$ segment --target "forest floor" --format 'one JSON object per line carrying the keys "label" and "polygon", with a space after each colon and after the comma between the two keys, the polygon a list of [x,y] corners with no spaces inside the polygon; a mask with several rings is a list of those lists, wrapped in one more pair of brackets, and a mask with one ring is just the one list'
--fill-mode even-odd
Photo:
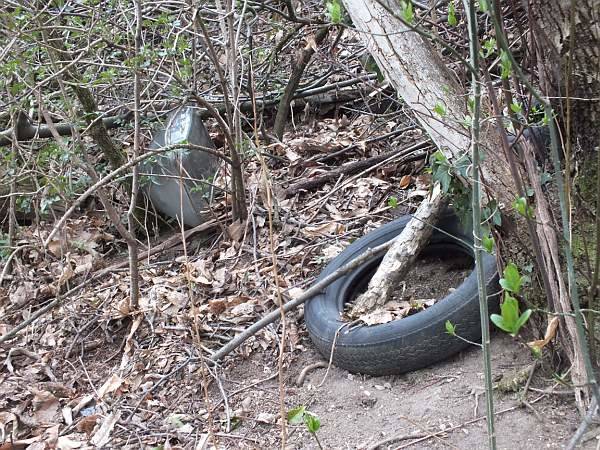
{"label": "forest floor", "polygon": [[[146,239],[147,248],[159,250],[141,261],[140,306],[133,311],[128,308],[129,278],[126,249],[107,217],[93,205],[68,222],[64,234],[51,242],[47,255],[26,247],[15,260],[10,285],[0,290],[0,337],[62,291],[82,287],[0,348],[0,422],[3,435],[0,450],[16,449],[133,448],[162,449],[247,448],[281,448],[280,398],[285,412],[302,405],[321,419],[318,437],[323,448],[340,449],[399,448],[487,448],[481,355],[473,348],[432,367],[400,376],[370,377],[321,366],[308,372],[301,387],[296,380],[306,367],[323,360],[309,341],[300,309],[289,313],[280,381],[278,355],[281,325],[272,323],[245,342],[216,369],[199,362],[276,306],[280,295],[286,300],[302,293],[329,260],[356,239],[411,208],[429,191],[430,177],[422,171],[431,147],[414,124],[390,121],[378,127],[366,115],[353,118],[325,119],[269,148],[271,177],[277,198],[280,217],[271,240],[260,166],[253,161],[246,165],[251,219],[243,226],[213,224],[211,229],[186,240],[186,253],[177,230]],[[558,384],[552,373],[549,350],[534,374],[524,401],[520,401],[533,361],[527,346],[498,332],[492,341],[498,438],[500,449],[562,448],[580,422],[570,389]],[[439,296],[426,285],[432,280],[445,292],[466,274],[459,271],[449,285],[436,274],[415,273],[407,290],[417,297]],[[289,187],[334,171],[349,162],[367,161],[359,171],[330,177],[327,182],[289,195]],[[317,448],[316,440],[299,425],[288,426],[287,448]],[[48,235],[53,225],[49,222],[21,229],[21,239],[33,241]],[[222,200],[214,202],[214,215],[226,222],[227,203]],[[374,128],[387,138],[365,143],[368,130]],[[592,434],[583,448],[595,448],[598,442]],[[277,284],[274,280],[273,252],[276,257]],[[418,157],[403,163],[401,154]],[[440,266],[429,261],[431,271]]]}

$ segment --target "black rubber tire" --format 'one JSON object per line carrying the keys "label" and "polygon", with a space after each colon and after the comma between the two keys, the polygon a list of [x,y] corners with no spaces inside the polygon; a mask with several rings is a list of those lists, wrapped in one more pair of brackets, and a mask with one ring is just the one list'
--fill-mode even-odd
{"label": "black rubber tire", "polygon": [[[446,333],[445,322],[449,320],[456,325],[457,334],[471,341],[481,342],[480,315],[476,272],[472,271],[466,280],[450,294],[422,312],[385,324],[342,329],[337,338],[333,358],[334,365],[355,372],[374,375],[398,374],[419,369],[440,361],[466,348],[469,344],[458,338]],[[382,259],[378,257],[370,260],[351,273],[343,276],[328,286],[325,291],[306,302],[304,317],[311,339],[321,353],[328,359],[337,330],[345,323],[339,319],[345,303],[357,289],[364,288]],[[411,217],[405,216],[383,226],[354,242],[327,265],[317,281],[325,277],[371,248],[391,240],[401,232]],[[426,250],[437,252],[461,252],[472,257],[472,233],[462,230],[457,217],[446,213],[437,226],[452,236],[458,237],[462,242],[439,231],[434,231]],[[499,298],[498,277],[495,258],[486,253],[483,260],[490,312],[497,311]]]}

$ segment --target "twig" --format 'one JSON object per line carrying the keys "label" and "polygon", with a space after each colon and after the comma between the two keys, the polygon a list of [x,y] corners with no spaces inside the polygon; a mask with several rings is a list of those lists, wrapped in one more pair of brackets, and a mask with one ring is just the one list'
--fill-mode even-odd
{"label": "twig", "polygon": [[295,195],[300,190],[310,190],[337,179],[342,175],[353,174],[389,159],[405,157],[399,163],[407,163],[424,157],[424,153],[411,154],[414,152],[422,149],[429,145],[429,141],[421,141],[406,147],[362,160],[346,164],[323,175],[298,182],[288,187],[285,191],[285,196],[288,197]]}
{"label": "twig", "polygon": [[585,433],[592,421],[593,416],[597,413],[598,406],[596,401],[596,397],[593,397],[587,412],[578,428],[566,447],[565,450],[573,450],[577,445]]}
{"label": "twig", "polygon": [[307,43],[296,61],[288,82],[281,97],[277,108],[277,112],[273,128],[274,132],[278,139],[282,139],[289,111],[290,103],[297,88],[306,67],[310,61],[317,48],[327,36],[329,32],[329,26],[327,25],[320,28],[313,37],[307,39]]}
{"label": "twig", "polygon": [[301,371],[296,380],[296,386],[301,387],[303,386],[304,382],[305,379],[308,373],[318,368],[327,368],[329,364],[327,362],[323,361],[319,361],[319,362],[314,363],[307,366]]}
{"label": "twig", "polygon": [[496,439],[494,423],[493,387],[492,376],[489,318],[486,279],[482,262],[483,256],[482,238],[483,239],[481,199],[480,148],[481,91],[481,83],[479,71],[479,41],[475,2],[471,0],[464,0],[463,4],[468,16],[469,46],[470,52],[470,61],[475,70],[471,74],[471,88],[473,92],[473,112],[471,132],[472,190],[472,207],[474,250],[474,256],[476,269],[480,311],[481,329],[481,340],[484,366],[488,444],[490,450],[496,450]]}

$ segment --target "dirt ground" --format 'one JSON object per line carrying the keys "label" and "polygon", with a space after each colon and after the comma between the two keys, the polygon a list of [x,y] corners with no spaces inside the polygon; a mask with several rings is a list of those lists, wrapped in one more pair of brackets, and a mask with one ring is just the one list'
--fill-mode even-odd
{"label": "dirt ground", "polygon": [[[310,343],[306,342],[306,349],[290,365],[285,373],[291,378],[285,392],[287,409],[303,405],[320,418],[321,426],[318,435],[323,448],[336,449],[448,448],[469,449],[487,448],[481,352],[473,348],[433,367],[400,376],[373,377],[357,375],[332,367],[326,376],[326,368],[318,368],[308,374],[302,387],[294,386],[296,377],[304,367],[322,359]],[[579,423],[579,417],[571,397],[548,395],[535,391],[527,394],[527,406],[521,406],[518,393],[496,391],[495,405],[498,449],[530,449],[563,448]],[[243,392],[229,401],[231,410],[249,409],[245,414],[250,420],[243,420],[234,433],[252,440],[221,439],[220,444],[230,448],[274,448],[280,445],[280,428],[275,424],[258,423],[256,419],[261,417],[272,418],[278,413],[278,386],[276,377]],[[505,334],[495,333],[492,340],[494,377],[496,381],[508,380],[533,362],[527,350]],[[259,353],[248,360],[237,363],[225,372],[223,386],[227,393],[275,374],[275,363]],[[289,428],[288,448],[299,449],[319,448],[312,437],[301,425]],[[552,387],[552,382],[542,369],[535,372],[531,387],[545,389]],[[599,441],[593,437],[579,448],[595,448]]]}
{"label": "dirt ground", "polygon": [[[5,362],[0,371],[0,431],[19,437],[24,445],[13,446],[4,438],[0,450],[31,449],[117,448],[158,450],[175,449],[260,449],[281,448],[280,393],[277,356],[280,325],[273,324],[262,330],[224,360],[222,367],[204,371],[199,363],[197,348],[208,346],[208,339],[230,340],[218,333],[239,332],[257,318],[240,310],[226,328],[222,324],[195,340],[195,325],[180,320],[181,297],[171,297],[167,306],[155,307],[156,316],[102,320],[91,316],[89,333],[78,346],[67,324],[74,307],[65,307],[58,321],[49,316],[36,330],[37,337],[24,337],[21,346],[0,347],[0,358]],[[285,412],[302,405],[320,419],[321,427],[317,434],[323,449],[483,449],[488,448],[481,353],[476,346],[432,367],[399,376],[370,377],[327,366],[310,341],[304,325],[301,308],[287,317],[287,340],[282,372]],[[570,390],[557,382],[545,349],[545,359],[535,367],[524,401],[522,397],[534,361],[524,342],[497,331],[492,334],[492,352],[498,449],[562,449],[581,421]],[[461,282],[470,270],[470,262],[437,257],[425,257],[408,274],[401,298],[413,301],[442,297]],[[318,449],[316,441],[303,425],[288,425],[287,449]],[[580,448],[599,448],[598,430],[592,427]],[[112,292],[116,284],[109,279],[102,288],[96,287],[93,293]],[[153,282],[159,285],[163,281],[154,274]],[[215,434],[211,437],[207,433],[209,423]]]}

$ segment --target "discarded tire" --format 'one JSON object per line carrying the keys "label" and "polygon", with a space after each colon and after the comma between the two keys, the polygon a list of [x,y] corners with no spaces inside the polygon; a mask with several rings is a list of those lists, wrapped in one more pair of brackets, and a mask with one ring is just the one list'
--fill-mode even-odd
{"label": "discarded tire", "polygon": [[[410,316],[381,325],[365,326],[349,329],[343,328],[336,339],[333,354],[333,364],[353,372],[375,375],[399,374],[425,367],[445,359],[469,346],[465,341],[446,333],[445,322],[449,320],[456,325],[456,333],[470,341],[481,341],[479,304],[476,272],[472,271],[468,278],[450,294],[425,310]],[[351,273],[343,276],[328,286],[325,291],[309,300],[305,306],[305,321],[312,341],[325,357],[329,359],[336,332],[344,323],[339,319],[345,303],[351,299],[354,292],[364,289],[382,258],[378,257],[367,262]],[[324,270],[317,281],[359,256],[368,249],[387,242],[399,234],[411,218],[406,216],[383,226],[353,243],[332,261]],[[472,234],[461,229],[458,219],[449,213],[441,219],[437,227],[460,240],[455,239],[439,231],[434,231],[427,249],[434,252],[459,252],[472,256]],[[483,262],[490,312],[497,310],[499,298],[498,277],[495,259],[492,255],[484,254]]]}

